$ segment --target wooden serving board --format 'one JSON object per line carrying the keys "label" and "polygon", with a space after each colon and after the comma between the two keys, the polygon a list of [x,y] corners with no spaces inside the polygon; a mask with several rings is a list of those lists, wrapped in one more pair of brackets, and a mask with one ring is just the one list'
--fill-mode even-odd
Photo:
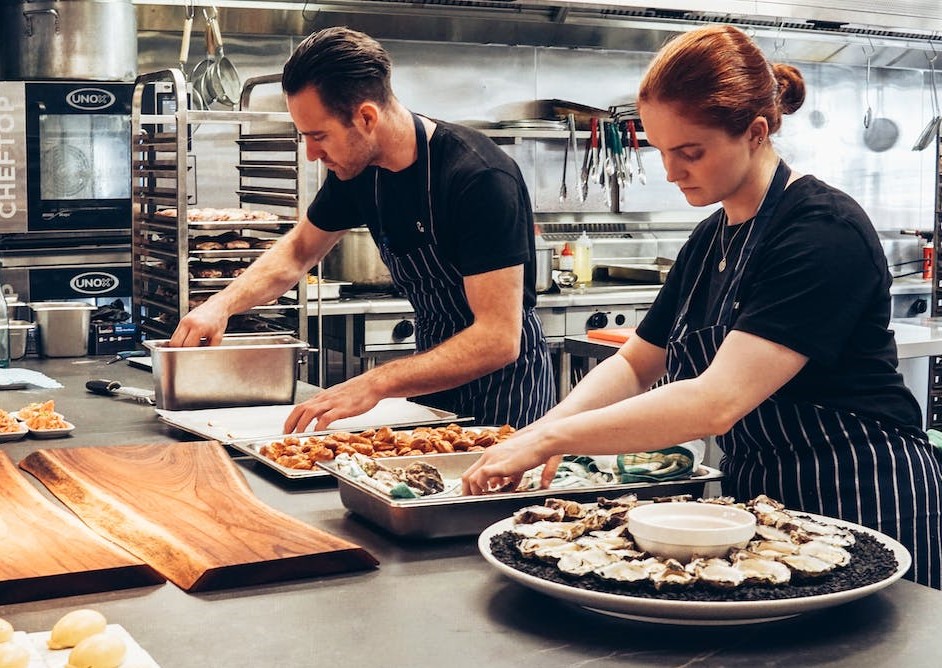
{"label": "wooden serving board", "polygon": [[98,533],[128,550],[186,591],[202,591],[373,568],[379,562],[363,548],[305,524],[260,502],[250,489],[244,477],[217,441],[185,443],[39,450],[26,457],[19,465],[42,481],[48,489]]}
{"label": "wooden serving board", "polygon": [[0,453],[0,604],[4,604],[163,583],[164,579],[148,565],[97,535],[70,513],[56,506],[27,480],[5,453]]}

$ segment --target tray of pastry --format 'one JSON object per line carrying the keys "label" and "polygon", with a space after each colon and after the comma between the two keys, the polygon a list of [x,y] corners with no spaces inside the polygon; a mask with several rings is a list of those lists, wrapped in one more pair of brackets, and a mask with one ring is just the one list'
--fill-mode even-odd
{"label": "tray of pastry", "polygon": [[706,483],[721,480],[723,476],[719,470],[700,464],[689,477],[657,482],[640,482],[620,484],[591,484],[581,487],[552,488],[502,492],[478,496],[461,495],[460,476],[481,456],[481,452],[462,452],[437,456],[411,456],[384,458],[376,461],[388,469],[406,470],[410,467],[429,465],[439,472],[444,484],[444,492],[416,498],[396,498],[372,485],[362,476],[347,472],[337,460],[318,462],[319,466],[337,479],[341,501],[347,509],[384,530],[398,536],[412,538],[440,538],[477,534],[495,522],[526,506],[542,505],[547,498],[562,498],[583,502],[595,502],[599,496],[614,497],[632,493],[641,499],[687,495],[697,498],[703,496]]}

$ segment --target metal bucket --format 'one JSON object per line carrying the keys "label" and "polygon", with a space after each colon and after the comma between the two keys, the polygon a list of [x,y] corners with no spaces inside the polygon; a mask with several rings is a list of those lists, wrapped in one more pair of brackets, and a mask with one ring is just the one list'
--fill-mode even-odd
{"label": "metal bucket", "polygon": [[34,324],[27,321],[17,320],[11,320],[9,324],[10,355],[11,359],[16,360],[25,357],[27,349],[29,332],[35,328]]}
{"label": "metal bucket", "polygon": [[38,330],[38,342],[39,354],[44,357],[82,357],[87,355],[91,312],[97,309],[94,305],[74,302],[36,302],[30,304]]}
{"label": "metal bucket", "polygon": [[538,247],[535,251],[535,288],[536,292],[541,293],[546,292],[553,287],[552,265],[553,255],[553,247],[542,248]]}

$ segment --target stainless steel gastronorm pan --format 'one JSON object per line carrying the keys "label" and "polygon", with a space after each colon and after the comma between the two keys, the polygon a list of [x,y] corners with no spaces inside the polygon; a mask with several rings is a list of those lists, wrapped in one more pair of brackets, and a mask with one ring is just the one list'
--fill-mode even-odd
{"label": "stainless steel gastronorm pan", "polygon": [[[703,496],[706,482],[722,480],[722,472],[702,465],[693,478],[653,483],[637,483],[587,487],[576,490],[568,489],[542,490],[475,496],[447,496],[412,499],[394,499],[373,488],[359,482],[338,470],[335,461],[320,462],[321,467],[336,477],[342,503],[349,510],[395,535],[412,538],[438,538],[478,534],[486,527],[527,505],[540,505],[548,498],[563,498],[592,503],[600,496],[615,497],[631,493],[643,498],[688,494],[698,498]],[[381,458],[379,462],[390,467],[404,467],[416,461],[426,461],[437,468],[444,478],[457,478],[481,455],[480,451],[445,455]]]}
{"label": "stainless steel gastronorm pan", "polygon": [[297,383],[298,365],[309,344],[288,335],[264,336],[224,337],[221,345],[197,347],[169,347],[169,340],[144,341],[144,345],[151,350],[156,403],[157,408],[169,410],[191,410],[209,408],[285,404],[293,402]]}

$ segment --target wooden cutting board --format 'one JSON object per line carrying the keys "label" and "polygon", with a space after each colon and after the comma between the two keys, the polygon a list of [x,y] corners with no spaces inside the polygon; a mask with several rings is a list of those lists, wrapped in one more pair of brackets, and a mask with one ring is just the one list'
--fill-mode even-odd
{"label": "wooden cutting board", "polygon": [[73,515],[46,498],[25,478],[5,453],[0,453],[0,604],[4,604],[162,583],[164,579],[148,565],[94,533]]}
{"label": "wooden cutting board", "polygon": [[377,560],[361,547],[305,524],[260,502],[252,493],[244,477],[217,441],[183,443],[38,450],[19,463],[94,530],[138,557],[186,591],[201,591],[367,569],[377,566]]}
{"label": "wooden cutting board", "polygon": [[596,329],[587,331],[587,338],[608,341],[618,343],[624,343],[636,332],[634,327],[620,328]]}

